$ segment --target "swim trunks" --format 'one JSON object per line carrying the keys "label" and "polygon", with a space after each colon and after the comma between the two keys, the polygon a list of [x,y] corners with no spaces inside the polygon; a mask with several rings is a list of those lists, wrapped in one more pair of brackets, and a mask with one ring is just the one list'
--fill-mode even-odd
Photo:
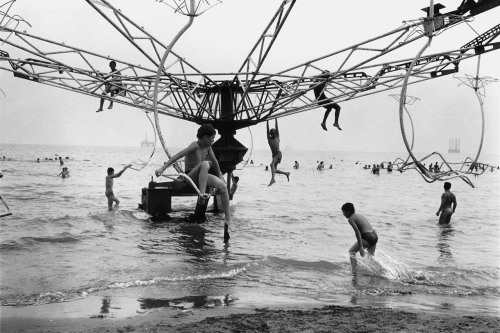
{"label": "swim trunks", "polygon": [[280,151],[276,152],[276,153],[272,155],[273,160],[276,159],[278,164],[279,163],[280,163],[282,159],[282,155],[281,151]]}
{"label": "swim trunks", "polygon": [[446,208],[442,211],[440,216],[439,219],[439,223],[442,224],[447,224],[451,221],[451,217],[453,213],[453,209],[451,207],[447,207],[449,208]]}
{"label": "swim trunks", "polygon": [[109,190],[107,190],[105,193],[106,197],[114,196],[114,194],[112,190],[107,191]]}
{"label": "swim trunks", "polygon": [[378,241],[378,237],[375,231],[371,231],[373,232],[366,232],[361,234],[361,238],[366,241],[369,245],[370,247],[376,245]]}

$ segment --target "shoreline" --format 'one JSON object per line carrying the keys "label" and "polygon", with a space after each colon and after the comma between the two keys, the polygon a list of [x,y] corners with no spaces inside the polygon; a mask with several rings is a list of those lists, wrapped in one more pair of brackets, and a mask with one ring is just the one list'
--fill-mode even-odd
{"label": "shoreline", "polygon": [[121,332],[200,332],[204,331],[215,332],[349,332],[357,331],[370,332],[444,332],[496,332],[500,324],[500,318],[491,316],[467,315],[458,313],[446,315],[415,311],[400,310],[388,308],[330,305],[321,307],[307,306],[280,306],[270,308],[226,306],[198,309],[155,308],[135,315],[120,318],[111,318],[103,316],[80,317],[72,318],[57,315],[37,318],[22,316],[10,316],[5,318],[3,314],[0,323],[0,332],[25,332],[29,333],[40,332],[106,333]]}

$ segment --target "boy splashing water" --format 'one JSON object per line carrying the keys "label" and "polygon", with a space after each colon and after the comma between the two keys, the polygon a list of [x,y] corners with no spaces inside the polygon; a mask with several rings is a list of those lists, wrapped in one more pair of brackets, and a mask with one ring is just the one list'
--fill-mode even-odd
{"label": "boy splashing water", "polygon": [[280,141],[277,118],[275,120],[275,128],[269,130],[269,121],[266,122],[268,143],[271,149],[272,155],[272,161],[270,165],[271,169],[272,177],[270,182],[268,186],[270,186],[275,183],[275,175],[276,173],[280,174],[284,174],[287,178],[288,182],[289,180],[290,172],[285,172],[277,169],[277,165],[281,162],[282,154],[279,148]]}
{"label": "boy splashing water", "polygon": [[349,223],[354,230],[357,241],[349,250],[350,258],[353,271],[355,271],[356,266],[356,262],[355,255],[359,251],[362,258],[365,254],[364,247],[371,255],[375,255],[376,245],[378,241],[378,237],[375,231],[371,225],[365,217],[357,213],[356,215],[354,205],[351,203],[345,203],[341,208],[343,215],[347,218]]}

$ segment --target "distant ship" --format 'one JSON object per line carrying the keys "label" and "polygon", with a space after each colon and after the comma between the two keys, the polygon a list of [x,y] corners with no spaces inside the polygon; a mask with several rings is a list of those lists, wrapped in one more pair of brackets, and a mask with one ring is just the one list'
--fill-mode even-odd
{"label": "distant ship", "polygon": [[153,147],[155,146],[155,142],[149,141],[147,137],[147,133],[145,134],[145,138],[141,143],[141,147]]}
{"label": "distant ship", "polygon": [[449,141],[449,146],[448,153],[460,153],[460,139],[454,138],[456,139],[450,138]]}

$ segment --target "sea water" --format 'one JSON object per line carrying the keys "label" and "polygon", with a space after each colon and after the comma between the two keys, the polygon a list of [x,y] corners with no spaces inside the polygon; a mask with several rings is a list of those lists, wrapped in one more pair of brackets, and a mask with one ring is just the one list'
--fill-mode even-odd
{"label": "sea water", "polygon": [[[0,167],[4,176],[0,181],[0,195],[8,205],[12,216],[0,218],[0,310],[4,316],[12,309],[84,303],[91,313],[107,315],[138,312],[159,307],[172,306],[181,308],[232,305],[264,306],[313,303],[318,304],[364,305],[435,311],[500,315],[500,225],[499,220],[500,170],[488,171],[476,178],[471,177],[475,189],[458,179],[452,180],[452,190],[457,197],[458,207],[449,225],[440,226],[436,215],[444,182],[426,183],[416,171],[371,174],[363,165],[406,158],[405,154],[383,153],[285,151],[280,169],[291,172],[290,181],[278,174],[275,185],[268,187],[271,175],[264,167],[270,162],[270,151],[254,151],[251,157],[254,163],[234,172],[241,178],[232,205],[235,229],[228,244],[223,243],[223,215],[209,212],[207,223],[193,224],[186,221],[195,204],[195,198],[173,198],[174,217],[168,222],[151,222],[146,214],[138,209],[142,188],[147,186],[156,169],[166,161],[165,153],[158,151],[142,171],[128,170],[114,181],[114,192],[121,202],[117,210],[108,213],[104,183],[107,168],[111,166],[117,172],[126,164],[139,159],[147,162],[152,148],[46,146],[45,145],[0,145]],[[375,256],[358,257],[356,273],[352,271],[348,250],[356,241],[353,231],[339,208],[346,202],[353,202],[359,214],[366,216],[380,237]],[[60,173],[59,155],[72,176],[65,179],[56,176]],[[495,165],[500,164],[497,156],[485,156],[480,160]],[[326,170],[316,170],[317,161],[324,161]],[[301,163],[298,171],[292,168],[294,161]],[[466,156],[448,156],[459,161]]]}

